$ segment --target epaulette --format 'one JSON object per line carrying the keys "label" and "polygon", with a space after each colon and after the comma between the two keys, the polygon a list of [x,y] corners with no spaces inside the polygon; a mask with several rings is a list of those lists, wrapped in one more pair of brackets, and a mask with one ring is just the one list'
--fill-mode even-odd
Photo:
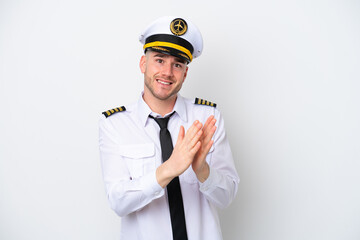
{"label": "epaulette", "polygon": [[115,113],[120,112],[126,111],[126,109],[123,105],[122,107],[115,108],[101,113],[104,114],[106,118],[110,116]]}
{"label": "epaulette", "polygon": [[209,106],[216,107],[216,103],[213,103],[209,101],[203,99],[195,98],[195,104],[201,105],[205,105]]}

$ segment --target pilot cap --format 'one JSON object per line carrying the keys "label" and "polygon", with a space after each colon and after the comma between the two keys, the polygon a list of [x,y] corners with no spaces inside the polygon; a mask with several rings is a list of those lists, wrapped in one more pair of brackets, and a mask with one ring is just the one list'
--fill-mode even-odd
{"label": "pilot cap", "polygon": [[144,45],[143,48],[145,52],[150,49],[154,51],[160,52],[178,57],[185,60],[189,63],[195,58],[200,56],[202,52],[203,48],[203,43],[202,36],[200,32],[196,26],[188,20],[179,17],[165,16],[167,17],[162,17],[156,20],[147,27],[139,37],[140,42]]}

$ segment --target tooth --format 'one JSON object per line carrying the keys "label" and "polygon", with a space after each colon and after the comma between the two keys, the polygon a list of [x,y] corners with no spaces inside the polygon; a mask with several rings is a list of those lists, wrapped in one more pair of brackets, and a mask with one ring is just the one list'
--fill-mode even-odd
{"label": "tooth", "polygon": [[170,85],[170,83],[161,81],[162,80],[159,80],[157,81],[163,84]]}

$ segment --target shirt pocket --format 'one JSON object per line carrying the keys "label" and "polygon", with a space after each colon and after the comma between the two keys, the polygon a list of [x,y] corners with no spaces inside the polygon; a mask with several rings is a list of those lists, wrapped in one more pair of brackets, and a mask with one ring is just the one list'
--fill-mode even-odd
{"label": "shirt pocket", "polygon": [[[198,183],[198,179],[197,179],[196,175],[191,166],[182,174],[182,175],[181,179],[185,182],[187,183],[194,184]],[[206,158],[207,163],[210,165],[210,161],[212,153],[214,150],[214,146],[212,146],[207,155]]]}
{"label": "shirt pocket", "polygon": [[143,144],[121,145],[120,148],[120,154],[125,161],[129,171],[130,175],[130,179],[135,179],[140,177],[150,172],[155,170],[155,147],[153,143],[147,143]]}

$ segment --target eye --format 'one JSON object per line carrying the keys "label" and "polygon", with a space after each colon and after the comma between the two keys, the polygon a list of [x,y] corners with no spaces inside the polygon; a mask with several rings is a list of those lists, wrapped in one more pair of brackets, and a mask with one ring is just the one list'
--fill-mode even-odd
{"label": "eye", "polygon": [[174,66],[177,68],[182,68],[183,66],[183,65],[179,63],[175,63]]}
{"label": "eye", "polygon": [[155,61],[159,63],[163,63],[165,61],[163,59],[159,58],[155,59]]}

